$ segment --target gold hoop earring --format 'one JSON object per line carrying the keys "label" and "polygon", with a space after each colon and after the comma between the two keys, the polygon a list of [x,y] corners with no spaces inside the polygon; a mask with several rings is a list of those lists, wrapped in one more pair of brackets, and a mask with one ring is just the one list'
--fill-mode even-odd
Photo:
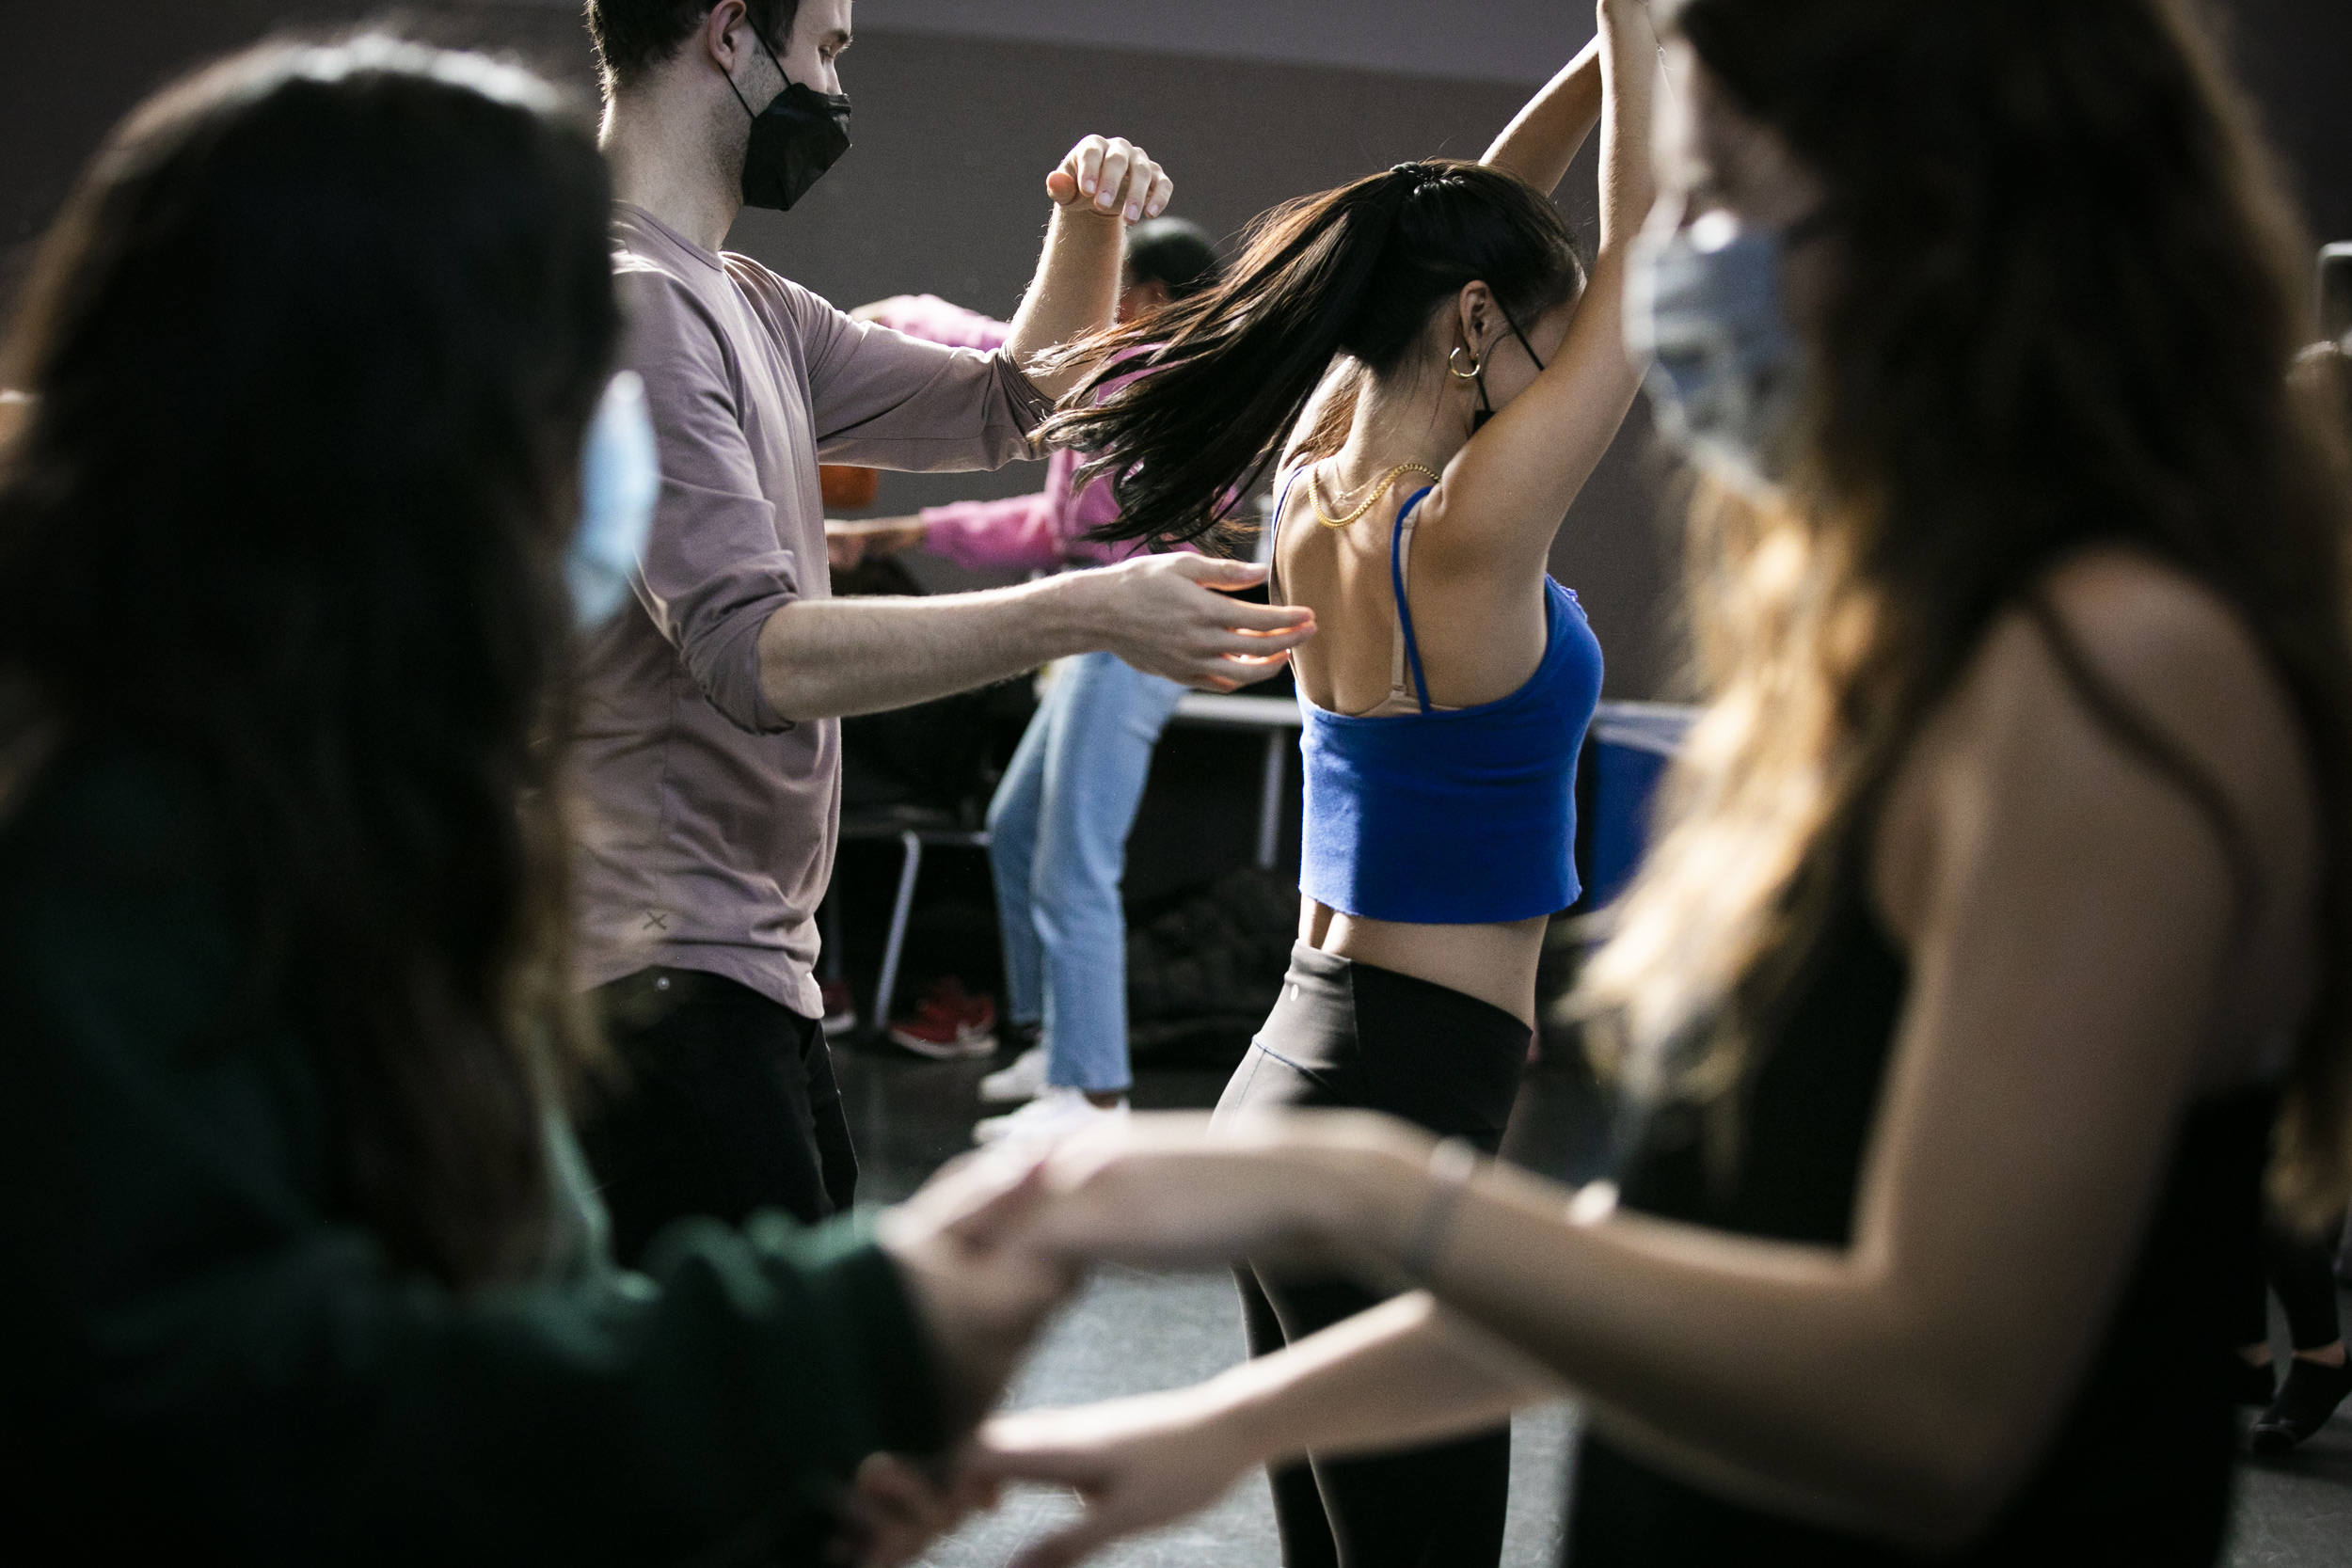
{"label": "gold hoop earring", "polygon": [[1464,372],[1455,364],[1469,350],[1458,346],[1450,354],[1448,362],[1449,373],[1456,379],[1465,382],[1476,382],[1483,372],[1483,364],[1472,356],[1470,371]]}

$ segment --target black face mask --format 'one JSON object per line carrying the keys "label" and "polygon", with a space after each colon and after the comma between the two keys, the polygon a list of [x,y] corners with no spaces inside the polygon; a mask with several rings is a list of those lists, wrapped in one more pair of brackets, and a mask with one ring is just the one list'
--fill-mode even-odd
{"label": "black face mask", "polygon": [[[1485,382],[1482,364],[1476,375],[1480,403],[1480,407],[1473,412],[1472,435],[1476,435],[1494,418],[1496,413],[1489,401]],[[1513,335],[1521,344],[1540,374],[1546,370],[1545,365],[1515,321],[1505,311],[1505,320]]]}
{"label": "black face mask", "polygon": [[760,45],[788,83],[764,111],[754,112],[729,77],[729,85],[753,119],[740,184],[741,195],[746,206],[788,212],[851,146],[850,133],[850,101],[847,95],[820,93],[804,85],[792,82],[763,39]]}

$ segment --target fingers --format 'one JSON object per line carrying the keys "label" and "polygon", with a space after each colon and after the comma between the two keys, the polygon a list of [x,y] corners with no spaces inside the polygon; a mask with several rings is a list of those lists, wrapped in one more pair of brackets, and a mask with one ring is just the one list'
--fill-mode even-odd
{"label": "fingers", "polygon": [[1007,1239],[1046,1196],[1047,1190],[1041,1159],[1031,1161],[1025,1169],[1009,1172],[993,1193],[984,1187],[975,1195],[977,1201],[946,1224],[946,1232],[970,1246],[993,1246]]}
{"label": "fingers", "polygon": [[1173,571],[1197,582],[1225,591],[1239,591],[1258,586],[1267,580],[1270,568],[1262,564],[1193,554],[1171,554],[1165,557]]}
{"label": "fingers", "polygon": [[1101,214],[1119,214],[1130,223],[1162,214],[1173,198],[1174,183],[1149,154],[1124,138],[1089,135],[1077,144],[1048,182],[1049,193],[1057,203],[1068,207],[1085,199]]}
{"label": "fingers", "polygon": [[1124,1530],[1095,1510],[1089,1510],[1076,1524],[1029,1546],[1012,1560],[1010,1568],[1073,1568],[1118,1540]]}
{"label": "fingers", "polygon": [[1126,199],[1125,183],[1131,164],[1135,161],[1136,150],[1122,138],[1112,138],[1101,160],[1097,181],[1091,192],[1097,211],[1107,213],[1118,212]]}
{"label": "fingers", "polygon": [[[1160,558],[1169,562],[1169,569],[1194,582],[1220,593],[1237,593],[1258,587],[1268,580],[1269,568],[1262,564],[1217,559],[1193,554],[1178,554]],[[1312,611],[1300,605],[1262,607],[1283,618],[1283,626],[1302,621],[1311,621]]]}
{"label": "fingers", "polygon": [[1288,653],[1263,659],[1230,656],[1186,665],[1172,666],[1157,673],[1193,689],[1217,694],[1232,694],[1246,687],[1261,683],[1276,674],[1290,661]]}
{"label": "fingers", "polygon": [[1104,159],[1109,149],[1109,141],[1099,135],[1089,135],[1078,143],[1065,161],[1064,167],[1073,182],[1077,196],[1092,198],[1098,191]]}
{"label": "fingers", "polygon": [[967,1245],[989,1246],[1038,1200],[1041,1154],[1001,1150],[978,1150],[960,1156],[942,1167],[901,1209],[905,1215]]}
{"label": "fingers", "polygon": [[1228,693],[1272,678],[1290,663],[1290,656],[1285,653],[1271,658],[1257,660],[1229,660],[1229,683],[1218,689]]}
{"label": "fingers", "polygon": [[846,1510],[852,1531],[851,1554],[863,1568],[897,1568],[914,1560],[933,1541],[954,1529],[968,1511],[955,1492],[940,1487],[905,1462],[889,1454],[871,1455],[859,1468]]}
{"label": "fingers", "polygon": [[1235,601],[1221,597],[1211,599],[1201,614],[1218,626],[1257,634],[1269,640],[1250,651],[1263,653],[1298,645],[1309,640],[1316,626],[1312,610],[1303,606],[1264,606]]}
{"label": "fingers", "polygon": [[1307,641],[1307,636],[1295,627],[1277,633],[1259,633],[1227,629],[1225,621],[1221,619],[1188,641],[1187,652],[1196,658],[1220,658],[1259,659],[1274,657]]}

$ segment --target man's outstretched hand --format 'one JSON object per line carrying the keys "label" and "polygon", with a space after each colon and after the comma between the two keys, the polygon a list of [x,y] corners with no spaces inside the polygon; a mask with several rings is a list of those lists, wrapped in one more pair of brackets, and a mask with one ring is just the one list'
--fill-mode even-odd
{"label": "man's outstretched hand", "polygon": [[1267,578],[1265,567],[1188,554],[1142,557],[1064,579],[1072,593],[1083,594],[1095,642],[1137,670],[1207,690],[1228,692],[1271,677],[1288,662],[1289,651],[1314,635],[1313,613],[1304,607],[1258,605],[1235,601],[1230,594],[1258,586]]}

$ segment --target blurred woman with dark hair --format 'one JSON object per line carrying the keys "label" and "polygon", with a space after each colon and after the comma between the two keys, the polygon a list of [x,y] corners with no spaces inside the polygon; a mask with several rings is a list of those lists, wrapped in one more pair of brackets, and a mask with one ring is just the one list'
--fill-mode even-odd
{"label": "blurred woman with dark hair", "polygon": [[1665,833],[1571,1003],[1652,1116],[1617,1184],[1570,1192],[1374,1117],[1148,1123],[1058,1152],[1052,1225],[1072,1250],[1141,1261],[1279,1255],[1420,1281],[1425,1290],[1193,1391],[1000,1425],[993,1465],[1088,1490],[1096,1513],[1033,1564],[1213,1498],[1248,1465],[1341,1443],[1363,1450],[1464,1431],[1566,1387],[1585,1402],[1570,1556],[1578,1563],[2215,1562],[2230,1512],[2234,1327],[2265,1197],[2313,1226],[2337,1213],[2352,1182],[2352,590],[2344,558],[2352,501],[2341,436],[2288,391],[2288,363],[2309,330],[2300,246],[2273,174],[2208,44],[2171,0],[1686,0],[1666,8],[1678,105],[1661,148],[1666,187],[1628,307],[1667,426],[1708,470],[1692,550],[1699,647],[1714,696],[1677,768]]}
{"label": "blurred woman with dark hair", "polygon": [[868,1227],[679,1233],[650,1279],[613,1272],[564,1108],[596,1054],[568,985],[564,678],[575,627],[597,624],[623,595],[659,478],[634,378],[617,378],[608,181],[588,128],[536,77],[478,57],[367,38],[242,55],[152,100],[107,142],[47,243],[5,380],[30,393],[30,420],[0,459],[0,1541],[30,1560],[646,1562],[733,1549],[816,1560],[835,1494],[878,1450],[935,1449],[981,1411],[1060,1275],[990,1237],[1009,1200],[966,1189]]}

